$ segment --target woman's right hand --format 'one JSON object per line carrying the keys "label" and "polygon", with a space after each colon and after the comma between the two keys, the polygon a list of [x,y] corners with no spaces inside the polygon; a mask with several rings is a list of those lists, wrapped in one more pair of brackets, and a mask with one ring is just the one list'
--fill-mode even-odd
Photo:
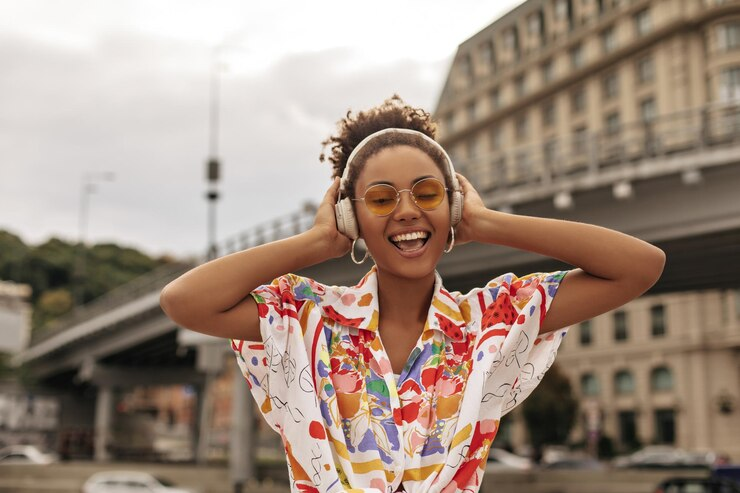
{"label": "woman's right hand", "polygon": [[348,253],[351,246],[351,240],[346,236],[338,231],[336,223],[335,209],[334,206],[337,200],[340,183],[339,177],[336,177],[326,193],[318,209],[315,217],[313,229],[320,233],[330,258],[336,258],[341,257]]}

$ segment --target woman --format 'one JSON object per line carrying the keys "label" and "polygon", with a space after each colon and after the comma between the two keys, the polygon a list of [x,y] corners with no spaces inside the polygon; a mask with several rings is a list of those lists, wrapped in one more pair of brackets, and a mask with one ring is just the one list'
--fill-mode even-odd
{"label": "woman", "polygon": [[[566,327],[623,305],[651,287],[661,274],[665,259],[662,251],[638,239],[596,226],[549,219],[518,216],[487,209],[472,185],[454,170],[444,150],[434,140],[434,126],[428,113],[408,106],[395,96],[380,106],[341,120],[338,134],[324,143],[331,145],[334,180],[318,210],[313,228],[296,236],[239,252],[201,265],[169,284],[162,292],[161,306],[174,321],[193,330],[231,339],[240,366],[265,419],[282,437],[295,491],[451,492],[479,490],[489,448],[502,416],[522,401],[535,387],[551,364]],[[470,241],[502,245],[559,259],[577,268],[566,272],[532,274],[519,278],[507,273],[464,295],[446,291],[434,269],[443,253]],[[355,239],[362,238],[375,265],[356,287],[334,287],[288,273],[349,253],[356,263]]]}

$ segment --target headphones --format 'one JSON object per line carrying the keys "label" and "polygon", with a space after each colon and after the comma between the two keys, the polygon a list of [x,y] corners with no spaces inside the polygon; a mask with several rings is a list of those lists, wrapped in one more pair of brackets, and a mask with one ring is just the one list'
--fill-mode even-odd
{"label": "headphones", "polygon": [[420,137],[429,143],[443,154],[448,165],[453,189],[450,204],[450,221],[452,227],[456,226],[462,218],[463,202],[463,195],[451,161],[448,155],[441,145],[425,134],[415,130],[399,128],[387,128],[369,135],[365,138],[354,148],[347,161],[340,183],[340,189],[335,207],[335,213],[337,228],[339,232],[354,240],[359,238],[359,227],[355,216],[351,199],[347,197],[341,198],[341,190],[348,185],[347,181],[350,167],[356,155],[366,144],[375,138],[387,134],[406,134]]}

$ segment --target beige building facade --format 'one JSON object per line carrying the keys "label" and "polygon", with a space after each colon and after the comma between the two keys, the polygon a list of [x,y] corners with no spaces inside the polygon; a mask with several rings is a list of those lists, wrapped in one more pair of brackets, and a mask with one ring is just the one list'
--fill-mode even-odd
{"label": "beige building facade", "polygon": [[439,140],[449,151],[459,170],[483,192],[520,183],[546,171],[548,176],[575,173],[595,160],[603,163],[638,159],[650,153],[677,150],[693,137],[703,118],[740,99],[740,2],[716,0],[529,0],[460,44],[435,112],[440,128]]}
{"label": "beige building facade", "polygon": [[[686,147],[721,142],[730,128],[737,129],[740,94],[740,1],[704,0],[528,0],[461,44],[454,59],[435,112],[439,125],[439,141],[448,149],[457,169],[471,180],[491,208],[515,211],[516,201],[507,202],[511,189],[549,184],[583,172],[595,173],[656,156],[680,152]],[[581,403],[581,415],[571,438],[575,443],[599,435],[610,437],[622,452],[643,444],[666,443],[693,450],[712,449],[740,460],[740,290],[716,290],[647,296],[571,329],[557,361],[568,377]],[[526,443],[525,427],[515,412],[505,435],[515,447]],[[573,207],[570,194],[552,194],[555,208]],[[630,195],[630,183],[614,184],[614,195]],[[685,184],[699,175],[683,174]]]}

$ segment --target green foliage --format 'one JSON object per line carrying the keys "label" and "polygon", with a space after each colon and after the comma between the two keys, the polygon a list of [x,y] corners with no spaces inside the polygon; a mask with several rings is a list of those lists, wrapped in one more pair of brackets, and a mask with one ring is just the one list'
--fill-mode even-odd
{"label": "green foliage", "polygon": [[[166,263],[171,263],[173,259],[166,257],[154,259],[132,248],[109,244],[99,244],[89,247],[53,238],[38,246],[27,246],[18,236],[0,229],[0,279],[31,285],[32,290],[31,301],[33,308],[33,331],[39,330],[50,321],[63,315],[73,308],[76,283],[81,283],[82,301],[86,303]],[[84,274],[78,268],[83,254],[85,262]]]}
{"label": "green foliage", "polygon": [[552,366],[548,371],[539,385],[522,405],[523,415],[529,433],[532,446],[535,450],[539,450],[545,445],[565,444],[569,433],[576,419],[578,403],[573,394],[569,381],[558,368],[556,364]]}

